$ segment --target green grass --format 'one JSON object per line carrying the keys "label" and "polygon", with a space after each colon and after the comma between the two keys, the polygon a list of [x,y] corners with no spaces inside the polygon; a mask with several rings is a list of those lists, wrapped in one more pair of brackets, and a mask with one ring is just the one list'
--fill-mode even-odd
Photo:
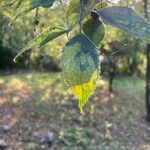
{"label": "green grass", "polygon": [[6,76],[3,75],[3,77],[1,74],[0,79],[6,82],[10,82],[14,79],[18,79],[22,81],[23,82],[27,83],[29,85],[35,86],[33,85],[38,84],[45,83],[46,81],[50,83],[51,83],[55,81],[60,78],[60,74],[56,73],[38,73],[34,72],[28,73],[21,73],[21,72],[17,74],[14,74]]}
{"label": "green grass", "polygon": [[[38,139],[33,134],[43,131],[49,131],[54,132],[55,138],[52,149],[73,150],[140,150],[148,150],[150,147],[150,128],[143,118],[145,114],[144,93],[144,80],[134,77],[127,76],[123,77],[118,77],[114,82],[114,87],[116,95],[112,97],[108,97],[108,83],[106,79],[98,81],[98,87],[90,98],[85,107],[82,116],[80,113],[77,106],[77,101],[65,84],[60,73],[39,73],[35,72],[25,73],[21,73],[5,76],[0,75],[0,111],[1,109],[0,118],[0,124],[7,124],[11,126],[11,130],[8,135],[2,134],[6,140],[10,142],[10,148],[16,149],[25,147],[28,143],[33,142],[38,143]],[[7,115],[8,111],[10,116],[11,119],[7,119]],[[21,139],[21,143],[18,147],[18,139]],[[38,144],[40,149],[40,144]]]}
{"label": "green grass", "polygon": [[139,92],[144,91],[145,85],[145,83],[143,79],[137,77],[123,76],[122,77],[118,77],[117,80],[114,80],[114,88],[118,89],[116,90],[122,90],[120,91],[126,90],[128,89],[129,91],[134,92]]}

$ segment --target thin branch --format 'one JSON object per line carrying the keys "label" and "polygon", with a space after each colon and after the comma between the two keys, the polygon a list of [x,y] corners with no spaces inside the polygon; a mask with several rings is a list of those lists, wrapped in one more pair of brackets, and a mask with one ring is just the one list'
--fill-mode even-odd
{"label": "thin branch", "polygon": [[33,30],[35,34],[36,31],[36,27],[39,23],[39,8],[36,8],[36,10],[34,20],[34,29]]}
{"label": "thin branch", "polygon": [[111,2],[108,0],[105,1],[113,5],[115,5],[115,3]]}
{"label": "thin branch", "polygon": [[81,34],[82,30],[82,25],[83,13],[84,9],[83,11],[83,3],[84,5],[83,0],[80,0],[80,14],[79,27],[79,31]]}

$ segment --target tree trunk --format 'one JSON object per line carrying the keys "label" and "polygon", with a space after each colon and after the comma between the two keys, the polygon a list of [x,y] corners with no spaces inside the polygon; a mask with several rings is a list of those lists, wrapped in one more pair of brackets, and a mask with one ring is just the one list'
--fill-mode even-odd
{"label": "tree trunk", "polygon": [[149,121],[150,123],[150,44],[147,44],[147,68],[146,72],[147,70],[146,77],[146,102],[147,116],[147,121]]}
{"label": "tree trunk", "polygon": [[[147,44],[147,53],[146,51],[147,58],[147,62],[146,77],[146,111],[147,113],[146,118],[149,123],[150,121],[150,44]],[[148,20],[149,18],[148,13],[147,9],[148,11],[148,0],[144,0],[144,8],[145,16]]]}
{"label": "tree trunk", "polygon": [[113,87],[113,82],[115,78],[116,74],[116,69],[115,62],[114,64],[111,60],[110,63],[111,68],[109,72],[109,95],[110,97],[113,92],[114,92]]}
{"label": "tree trunk", "polygon": [[111,96],[111,94],[112,94],[114,90],[113,89],[113,82],[115,78],[116,74],[116,68],[115,61],[113,59],[107,51],[108,50],[104,50],[103,48],[102,53],[104,53],[108,60],[109,60],[110,66],[110,70],[108,71],[109,75],[109,96]]}

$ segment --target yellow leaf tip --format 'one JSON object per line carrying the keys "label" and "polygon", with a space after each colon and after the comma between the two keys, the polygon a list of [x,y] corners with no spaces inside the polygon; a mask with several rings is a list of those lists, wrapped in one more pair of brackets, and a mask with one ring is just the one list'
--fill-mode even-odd
{"label": "yellow leaf tip", "polygon": [[84,104],[79,101],[78,107],[80,111],[81,114],[83,114],[83,110]]}
{"label": "yellow leaf tip", "polygon": [[83,109],[79,107],[80,113],[81,114],[83,114]]}

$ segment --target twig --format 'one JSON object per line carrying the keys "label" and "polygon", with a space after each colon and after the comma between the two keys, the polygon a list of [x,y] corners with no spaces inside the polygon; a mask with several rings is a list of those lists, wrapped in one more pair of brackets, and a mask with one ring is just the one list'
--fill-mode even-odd
{"label": "twig", "polygon": [[111,2],[108,0],[105,1],[113,5],[115,5],[115,3]]}
{"label": "twig", "polygon": [[82,25],[83,13],[83,3],[84,5],[83,0],[80,0],[80,14],[79,27],[79,31],[81,34],[82,30]]}
{"label": "twig", "polygon": [[34,29],[33,30],[35,34],[36,31],[36,27],[39,23],[39,15],[38,11],[39,13],[39,8],[36,8],[35,16],[34,21]]}

